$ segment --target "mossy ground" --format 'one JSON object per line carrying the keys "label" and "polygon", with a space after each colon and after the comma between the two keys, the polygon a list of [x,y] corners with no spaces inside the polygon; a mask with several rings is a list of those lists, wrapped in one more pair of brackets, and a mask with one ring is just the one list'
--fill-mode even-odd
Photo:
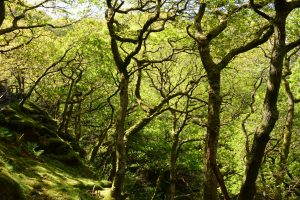
{"label": "mossy ground", "polygon": [[9,176],[19,184],[26,198],[26,199],[49,200],[83,200],[102,199],[99,195],[95,196],[91,194],[92,189],[99,190],[110,185],[106,182],[97,180],[89,169],[83,165],[70,166],[62,163],[45,155],[35,156],[22,149],[18,144],[6,141],[5,143],[1,138],[0,141],[0,172]]}

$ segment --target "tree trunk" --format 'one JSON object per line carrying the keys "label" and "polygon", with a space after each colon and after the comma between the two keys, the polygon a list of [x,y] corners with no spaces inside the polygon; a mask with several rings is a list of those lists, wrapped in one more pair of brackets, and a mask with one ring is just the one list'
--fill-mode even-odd
{"label": "tree trunk", "polygon": [[123,198],[122,194],[125,176],[126,166],[126,152],[124,136],[125,136],[125,123],[127,114],[128,102],[129,98],[128,95],[128,91],[129,77],[126,73],[121,75],[120,86],[120,111],[116,124],[116,147],[116,170],[112,186],[112,197],[113,197],[117,200],[122,200]]}
{"label": "tree trunk", "polygon": [[285,22],[288,14],[282,6],[281,3],[276,2],[275,7],[277,15],[273,21],[274,31],[274,41],[268,80],[266,93],[265,95],[263,111],[262,121],[257,130],[255,134],[252,146],[249,157],[249,161],[246,165],[245,179],[243,183],[240,191],[239,200],[252,200],[254,197],[256,188],[255,184],[261,164],[264,154],[265,149],[270,137],[269,135],[273,129],[278,118],[277,102],[280,85],[282,74],[283,61],[285,53],[285,41],[286,37],[285,28]]}
{"label": "tree trunk", "polygon": [[75,128],[74,126],[75,132],[75,138],[77,143],[79,143],[79,142],[81,138],[82,133],[81,120],[81,102],[82,101],[78,102],[78,105],[76,111],[78,113],[80,113],[75,116],[75,126],[74,124]]}
{"label": "tree trunk", "polygon": [[99,150],[99,149],[103,142],[107,134],[107,130],[104,130],[98,138],[98,140],[97,144],[93,149],[90,157],[90,161],[93,162],[94,162]]}
{"label": "tree trunk", "polygon": [[65,130],[66,123],[68,111],[69,109],[69,103],[71,99],[72,92],[74,84],[74,82],[76,81],[72,80],[69,88],[68,95],[67,95],[65,103],[64,108],[62,115],[62,118],[58,128],[58,132],[57,130],[59,136],[60,136],[64,139],[68,139],[67,135],[64,135],[67,133],[62,131]]}
{"label": "tree trunk", "polygon": [[1,27],[3,22],[5,18],[5,4],[4,0],[0,0],[0,27]]}
{"label": "tree trunk", "polygon": [[73,102],[70,102],[70,105],[69,105],[65,120],[64,129],[64,133],[62,134],[66,136],[69,135],[69,126],[73,112],[74,104]]}
{"label": "tree trunk", "polygon": [[176,189],[176,172],[177,174],[176,165],[178,152],[179,138],[178,134],[175,134],[174,136],[174,140],[172,146],[171,152],[170,167],[170,181],[169,198],[170,200],[174,200]]}
{"label": "tree trunk", "polygon": [[212,166],[216,164],[217,149],[218,141],[220,126],[220,109],[221,105],[220,88],[220,78],[221,70],[214,70],[210,71],[207,71],[209,84],[209,91],[208,110],[207,133],[206,137],[205,160],[205,168],[204,191],[204,200],[218,200],[217,189],[217,180],[214,172]]}
{"label": "tree trunk", "polygon": [[151,200],[154,200],[159,191],[159,189],[163,180],[163,177],[164,173],[162,172],[160,172],[158,177],[156,181],[156,184],[154,192],[151,198]]}
{"label": "tree trunk", "polygon": [[[285,74],[283,77],[284,84],[286,93],[288,98],[288,109],[286,117],[284,132],[283,137],[283,141],[280,154],[279,168],[277,173],[275,177],[275,200],[279,200],[284,199],[283,189],[283,185],[284,177],[286,173],[286,163],[288,158],[290,146],[291,142],[293,125],[294,113],[294,109],[295,103],[294,96],[292,92],[288,81],[286,77],[286,76],[291,74]],[[285,63],[286,71],[290,73],[289,61],[291,61],[287,58],[286,57]]]}

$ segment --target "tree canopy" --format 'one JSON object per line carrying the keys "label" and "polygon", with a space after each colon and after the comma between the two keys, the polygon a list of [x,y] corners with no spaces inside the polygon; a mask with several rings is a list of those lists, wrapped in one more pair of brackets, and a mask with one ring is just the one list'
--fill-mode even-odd
{"label": "tree canopy", "polygon": [[[17,105],[23,113],[32,104],[47,112],[56,123],[53,132],[76,152],[79,159],[89,164],[100,179],[106,179],[113,182],[105,198],[118,200],[201,199],[207,200],[228,199],[248,200],[257,199],[296,199],[300,197],[300,167],[298,130],[300,125],[299,116],[300,30],[300,0],[248,1],[230,1],[156,0],[56,1],[0,0],[0,113],[5,110],[7,105]],[[0,126],[9,127],[10,122],[4,120]]]}

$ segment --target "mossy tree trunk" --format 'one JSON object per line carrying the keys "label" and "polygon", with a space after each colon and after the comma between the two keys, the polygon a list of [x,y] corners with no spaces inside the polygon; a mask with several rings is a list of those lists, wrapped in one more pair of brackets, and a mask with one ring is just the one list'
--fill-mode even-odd
{"label": "mossy tree trunk", "polygon": [[104,140],[107,135],[107,131],[104,130],[98,137],[98,140],[96,145],[94,146],[96,147],[93,147],[90,158],[90,161],[93,162],[95,161],[97,155],[100,148],[103,143]]}
{"label": "mossy tree trunk", "polygon": [[[290,59],[292,55],[290,56],[286,56],[284,64],[285,67],[283,77],[283,81],[285,90],[288,100],[288,107],[286,117],[285,125],[283,135],[282,144],[280,152],[280,157],[278,169],[277,173],[275,175],[275,200],[287,199],[284,193],[283,184],[284,178],[286,174],[287,163],[291,142],[293,130],[293,126],[295,107],[295,103],[299,102],[300,100],[295,98],[290,86],[287,76],[291,75],[292,74],[290,66]],[[300,51],[298,50],[294,52]]]}
{"label": "mossy tree trunk", "polygon": [[72,113],[72,110],[70,110],[74,107],[70,105],[71,101],[71,100],[73,89],[75,82],[75,80],[71,80],[71,83],[69,87],[68,93],[66,97],[66,99],[64,103],[64,107],[60,123],[58,129],[58,135],[65,139],[68,139],[68,133],[67,129],[68,129],[67,123],[68,119],[68,114]]}
{"label": "mossy tree trunk", "polygon": [[287,2],[284,0],[274,0],[276,13],[275,17],[271,17],[257,9],[252,0],[252,6],[258,14],[270,21],[274,29],[274,35],[273,48],[271,57],[269,74],[264,101],[262,120],[261,124],[258,127],[254,137],[252,147],[249,155],[249,159],[246,168],[245,179],[240,190],[239,200],[253,200],[256,190],[256,181],[263,157],[266,146],[270,138],[270,134],[273,129],[278,118],[277,101],[281,82],[284,57],[288,51],[299,45],[299,40],[288,45],[286,45],[286,20],[290,12],[297,7],[300,7],[300,2],[295,3],[293,2]]}
{"label": "mossy tree trunk", "polygon": [[0,27],[1,27],[5,18],[5,4],[4,0],[0,0]]}
{"label": "mossy tree trunk", "polygon": [[[172,134],[172,139],[173,139],[172,143],[170,159],[170,181],[169,196],[169,200],[174,200],[175,198],[176,190],[177,170],[177,160],[179,155],[179,151],[183,143],[181,142],[180,141],[180,135],[184,129],[187,125],[187,122],[189,118],[189,99],[188,99],[185,106],[184,110],[179,113],[176,113],[176,111],[171,111],[173,117]],[[175,109],[181,110],[176,107]],[[183,116],[182,120],[179,119]]]}
{"label": "mossy tree trunk", "polygon": [[178,155],[178,148],[179,140],[178,135],[176,135],[172,138],[174,139],[172,146],[171,152],[170,167],[170,183],[169,198],[170,200],[174,200],[176,191],[176,174],[177,172],[176,167],[176,163]]}
{"label": "mossy tree trunk", "polygon": [[[166,16],[162,16],[160,15],[163,4],[161,0],[151,1],[135,5],[131,8],[127,8],[123,7],[124,2],[118,1],[107,0],[106,3],[107,6],[106,15],[107,26],[109,31],[111,49],[116,66],[120,76],[119,89],[119,111],[116,124],[115,135],[116,140],[115,143],[116,158],[115,167],[116,170],[114,175],[112,189],[112,196],[117,200],[121,200],[125,197],[122,195],[126,169],[126,144],[130,137],[130,136],[135,134],[152,121],[156,116],[160,114],[163,107],[172,97],[167,97],[157,105],[148,110],[145,117],[144,117],[132,126],[128,128],[125,125],[127,117],[127,110],[129,98],[128,93],[129,83],[129,79],[135,70],[132,70],[130,74],[128,67],[133,60],[139,63],[150,65],[152,63],[160,63],[170,58],[159,60],[144,60],[140,61],[134,57],[141,52],[142,48],[146,47],[148,38],[151,33],[163,31],[167,22],[171,20],[174,20],[178,13],[184,10],[186,5],[185,1],[175,2],[172,5],[174,9],[169,9],[170,13]],[[147,14],[151,13],[145,22],[141,25],[141,29],[135,31],[136,35],[129,37],[126,35],[122,36],[116,27],[120,25],[119,21],[115,19],[116,15],[124,15],[132,13],[134,17],[136,11]],[[127,43],[132,47],[131,51],[124,52],[124,48],[118,45],[122,43],[123,44]],[[159,25],[152,26],[159,20]],[[184,9],[180,8],[183,3]],[[143,64],[141,70],[144,67]]]}
{"label": "mossy tree trunk", "polygon": [[119,108],[120,108],[116,125],[115,137],[116,137],[115,145],[116,153],[116,168],[115,175],[113,180],[112,189],[112,195],[116,200],[120,200],[123,199],[122,193],[123,189],[126,169],[126,158],[125,127],[125,123],[127,115],[128,103],[129,99],[128,92],[129,77],[126,73],[121,75],[120,79],[120,83],[119,87],[120,91],[119,98],[120,103]]}
{"label": "mossy tree trunk", "polygon": [[246,42],[241,46],[230,49],[228,53],[222,58],[220,62],[216,63],[213,58],[210,51],[211,41],[219,36],[227,27],[229,16],[243,9],[236,9],[227,12],[230,13],[221,17],[219,24],[207,31],[203,31],[202,26],[202,22],[206,9],[206,3],[200,3],[199,11],[196,16],[194,25],[196,29],[196,34],[191,34],[188,27],[188,33],[197,43],[200,57],[204,68],[206,72],[209,85],[209,94],[208,103],[206,139],[205,158],[205,166],[204,189],[203,195],[204,200],[218,200],[217,188],[219,183],[220,187],[225,199],[229,199],[229,197],[226,186],[224,182],[223,177],[218,168],[216,159],[217,159],[218,140],[220,131],[220,112],[222,100],[221,93],[221,73],[223,69],[227,67],[227,66],[235,56],[248,51],[267,41],[274,31],[268,27],[262,27],[254,39]]}
{"label": "mossy tree trunk", "polygon": [[217,70],[213,73],[208,70],[209,89],[208,112],[207,121],[207,125],[205,159],[205,168],[204,191],[204,198],[213,200],[218,199],[217,193],[217,189],[218,183],[214,172],[212,166],[216,164],[217,150],[218,142],[220,127],[220,109],[221,105],[220,88],[220,81],[221,71]]}

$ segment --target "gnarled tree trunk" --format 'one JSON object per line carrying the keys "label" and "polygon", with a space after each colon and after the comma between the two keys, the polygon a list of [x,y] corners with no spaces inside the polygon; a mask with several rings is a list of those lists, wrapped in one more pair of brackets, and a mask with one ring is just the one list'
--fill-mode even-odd
{"label": "gnarled tree trunk", "polygon": [[263,110],[262,121],[257,130],[255,134],[252,146],[249,157],[249,161],[246,165],[246,170],[245,179],[243,183],[240,191],[239,200],[253,200],[256,190],[255,184],[264,154],[265,149],[268,142],[270,138],[270,134],[273,129],[278,118],[277,102],[281,79],[282,75],[282,71],[284,56],[286,52],[285,47],[286,47],[285,42],[286,38],[285,25],[287,16],[289,12],[285,9],[285,5],[284,1],[279,1],[275,1],[276,15],[272,22],[274,29],[274,40],[273,49],[272,53],[268,80],[266,94],[265,94]]}
{"label": "gnarled tree trunk", "polygon": [[286,95],[287,93],[288,101],[288,107],[285,124],[283,136],[282,146],[280,152],[279,168],[278,171],[275,176],[275,200],[280,200],[285,198],[285,196],[283,192],[283,185],[284,177],[286,174],[286,166],[289,153],[292,135],[293,123],[294,117],[295,103],[295,99],[292,91],[291,90],[290,85],[287,78],[288,75],[291,75],[290,62],[290,57],[285,58],[285,72],[287,72],[283,75],[283,79]]}
{"label": "gnarled tree trunk", "polygon": [[115,134],[116,138],[116,146],[115,144],[116,152],[116,170],[112,186],[112,198],[113,196],[116,200],[120,200],[123,199],[122,193],[123,189],[126,169],[126,149],[124,137],[125,137],[125,124],[127,113],[129,97],[128,96],[128,91],[129,77],[127,74],[123,74],[122,73],[119,88],[120,86],[120,92],[119,96],[120,100],[120,104],[119,106],[120,108],[118,118],[116,124],[116,130]]}
{"label": "gnarled tree trunk", "polygon": [[221,105],[220,88],[220,77],[221,71],[217,70],[212,72],[207,71],[209,84],[210,88],[209,89],[208,114],[207,119],[207,133],[206,137],[205,164],[205,168],[204,191],[204,199],[209,199],[213,200],[218,199],[217,192],[217,187],[218,183],[215,174],[213,170],[212,165],[216,164],[215,162],[217,154],[217,148],[219,135],[220,125],[220,109]]}

